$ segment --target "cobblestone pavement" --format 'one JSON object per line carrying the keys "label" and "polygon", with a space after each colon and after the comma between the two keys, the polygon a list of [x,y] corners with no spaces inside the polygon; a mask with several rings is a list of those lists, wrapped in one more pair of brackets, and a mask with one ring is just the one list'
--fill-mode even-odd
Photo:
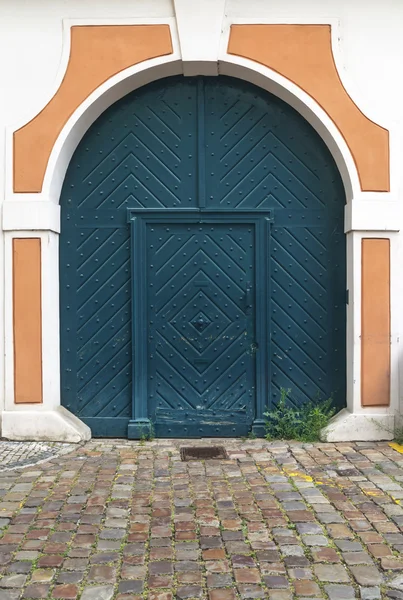
{"label": "cobblestone pavement", "polygon": [[75,444],[47,442],[19,442],[4,440],[0,440],[0,469],[12,469],[19,467],[27,466],[57,456],[70,452],[76,447]]}
{"label": "cobblestone pavement", "polygon": [[[230,460],[181,462],[178,441],[130,442],[111,440],[94,440],[66,455],[30,468],[0,473],[0,600],[32,599],[131,600],[168,600],[197,598],[216,600],[264,598],[275,600],[329,599],[333,600],[403,598],[403,507],[403,448],[385,443],[296,444],[232,440],[213,440],[226,446]],[[213,443],[201,440],[184,443],[195,445]]]}

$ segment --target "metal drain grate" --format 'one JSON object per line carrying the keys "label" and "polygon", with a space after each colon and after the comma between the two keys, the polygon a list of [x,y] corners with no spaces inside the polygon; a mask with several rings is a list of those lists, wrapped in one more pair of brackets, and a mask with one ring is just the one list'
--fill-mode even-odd
{"label": "metal drain grate", "polygon": [[181,447],[180,449],[181,461],[201,460],[228,459],[228,456],[224,447],[222,446],[206,446],[202,447]]}
{"label": "metal drain grate", "polygon": [[361,474],[358,470],[354,469],[336,469],[336,474],[337,472],[338,476],[344,477],[348,477],[357,476],[361,475]]}

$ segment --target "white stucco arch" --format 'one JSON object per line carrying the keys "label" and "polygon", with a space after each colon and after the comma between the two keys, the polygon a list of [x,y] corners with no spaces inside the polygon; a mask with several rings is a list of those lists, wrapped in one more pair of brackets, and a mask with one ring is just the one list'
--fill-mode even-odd
{"label": "white stucco arch", "polygon": [[[365,195],[361,190],[356,165],[347,144],[334,123],[314,99],[289,80],[268,68],[249,60],[222,53],[218,59],[205,59],[189,71],[189,64],[182,60],[178,44],[174,43],[174,54],[144,62],[120,72],[101,85],[80,104],[65,124],[52,149],[46,169],[42,190],[39,194],[16,194],[8,187],[7,200],[3,208],[3,227],[8,233],[6,244],[11,246],[12,232],[18,231],[20,236],[29,236],[28,231],[36,231],[42,239],[42,292],[44,320],[42,324],[43,356],[43,403],[36,412],[30,410],[31,429],[38,420],[44,420],[44,411],[54,432],[53,439],[70,439],[88,436],[88,431],[81,430],[79,420],[60,407],[59,304],[58,236],[60,232],[59,201],[64,178],[73,153],[89,127],[110,106],[128,93],[153,81],[178,74],[226,75],[242,79],[269,91],[293,107],[310,123],[327,145],[336,163],[342,178],[347,199],[346,224],[354,203],[362,202]],[[347,277],[351,298],[347,311],[347,403],[349,414],[355,416],[362,413],[360,405],[360,276],[361,272],[357,265],[359,240],[353,238],[352,228],[346,225],[347,239]],[[3,435],[11,434],[24,407],[13,404],[12,397],[13,384],[12,333],[9,327],[6,337],[6,404],[3,419]],[[390,408],[371,411],[388,419],[395,409],[392,404]],[[7,288],[6,306],[12,306],[12,283]],[[5,319],[12,323],[11,307]],[[353,439],[347,431],[345,439]]]}
{"label": "white stucco arch", "polygon": [[[87,130],[92,124],[107,108],[127,94],[136,89],[161,78],[183,74],[183,62],[172,55],[164,58],[150,60],[125,70],[112,77],[94,91],[74,112],[65,124],[54,145],[47,165],[41,194],[42,200],[58,204],[65,174],[74,151]],[[235,77],[252,83],[279,97],[298,111],[314,128],[325,142],[334,158],[343,180],[347,202],[351,201],[361,193],[357,170],[351,153],[344,139],[333,122],[323,109],[306,93],[286,78],[271,70],[251,61],[228,55],[227,60],[219,62],[217,70],[219,74]]]}

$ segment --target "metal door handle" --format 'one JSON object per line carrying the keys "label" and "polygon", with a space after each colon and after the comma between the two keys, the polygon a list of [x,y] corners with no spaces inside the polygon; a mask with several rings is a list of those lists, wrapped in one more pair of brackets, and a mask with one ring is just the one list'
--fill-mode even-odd
{"label": "metal door handle", "polygon": [[245,313],[249,313],[250,309],[252,308],[252,304],[251,304],[253,288],[251,287],[247,287],[245,293]]}
{"label": "metal door handle", "polygon": [[253,355],[257,352],[258,348],[258,344],[256,342],[252,342],[250,345],[250,351],[251,355]]}

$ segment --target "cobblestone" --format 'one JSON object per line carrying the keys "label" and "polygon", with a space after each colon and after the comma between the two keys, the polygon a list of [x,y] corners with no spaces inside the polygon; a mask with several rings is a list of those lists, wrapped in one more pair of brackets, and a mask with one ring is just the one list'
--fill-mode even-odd
{"label": "cobblestone", "polygon": [[380,600],[381,598],[381,592],[379,587],[369,587],[367,588],[361,588],[360,590],[360,594],[361,600]]}
{"label": "cobblestone", "polygon": [[403,598],[403,523],[401,502],[403,498],[403,454],[384,443],[303,444],[257,440],[220,440],[186,441],[186,445],[224,444],[229,460],[180,462],[180,441],[135,442],[120,440],[94,440],[72,450],[70,445],[54,446],[54,455],[35,466],[0,471],[0,600],[15,600],[39,598],[74,600],[178,600],[248,600],[253,598],[331,600]]}
{"label": "cobblestone", "polygon": [[[57,456],[61,456],[68,453],[78,447],[74,444],[50,442],[20,442],[16,441],[0,440],[0,464],[2,470],[10,470],[35,465],[39,462],[51,459]],[[22,483],[14,487],[13,492],[29,491],[32,486],[32,483]]]}

